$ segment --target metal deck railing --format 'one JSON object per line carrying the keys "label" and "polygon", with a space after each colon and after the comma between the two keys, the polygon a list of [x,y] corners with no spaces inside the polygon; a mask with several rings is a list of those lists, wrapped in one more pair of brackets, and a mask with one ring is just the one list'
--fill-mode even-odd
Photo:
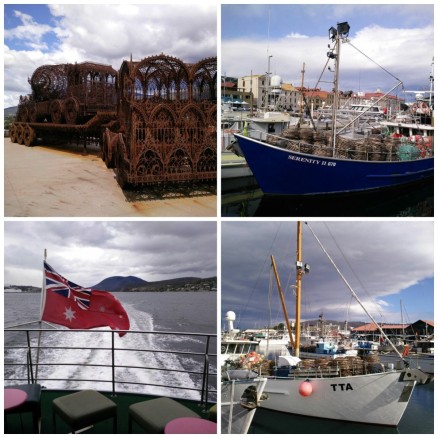
{"label": "metal deck railing", "polygon": [[[117,347],[115,340],[117,333],[111,330],[99,330],[94,332],[89,330],[41,329],[22,329],[12,328],[5,330],[5,334],[14,332],[23,334],[23,339],[8,346],[5,335],[4,356],[5,382],[12,381],[16,382],[25,381],[29,383],[57,381],[78,382],[98,382],[111,384],[111,394],[116,395],[118,385],[137,385],[169,388],[176,391],[180,390],[197,392],[200,396],[200,403],[205,406],[210,402],[215,400],[211,397],[217,394],[217,351],[211,352],[212,339],[218,338],[215,334],[188,333],[178,332],[132,331],[127,332],[126,336],[139,336],[136,348]],[[164,384],[156,382],[128,381],[120,380],[116,371],[120,369],[157,371],[163,373],[181,373],[188,376],[197,376],[196,382],[192,380],[195,386],[176,386],[169,383]],[[140,365],[127,362],[129,352],[161,354],[169,358],[169,364],[172,364],[172,358],[179,357],[191,357],[201,364],[201,370],[190,370],[173,367],[152,367],[145,363]],[[160,337],[173,336],[184,339],[195,338],[202,341],[202,352],[158,349],[148,348],[144,339],[139,335],[148,335]],[[75,341],[85,333],[109,333],[109,341],[100,340],[101,345],[97,346],[84,345],[74,346],[47,345],[47,338],[42,346],[40,342],[42,333],[55,333],[61,331],[63,336],[76,336]],[[86,367],[111,368],[111,379],[86,378],[63,378],[53,377],[50,371],[62,367]],[[44,354],[45,351],[56,351],[54,350],[100,352],[107,351],[105,363],[62,362],[51,360],[50,355],[59,359],[59,355]],[[12,356],[17,357],[15,351],[23,351],[23,361],[10,360]],[[12,368],[16,370],[21,368],[21,372],[6,372]]]}

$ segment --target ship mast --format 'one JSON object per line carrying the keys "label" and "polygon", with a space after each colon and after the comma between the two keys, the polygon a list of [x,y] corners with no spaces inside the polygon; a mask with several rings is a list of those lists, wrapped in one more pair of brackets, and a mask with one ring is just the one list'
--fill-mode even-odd
{"label": "ship mast", "polygon": [[275,276],[278,288],[285,319],[288,332],[289,336],[290,345],[292,346],[294,343],[289,320],[286,306],[283,294],[282,289],[277,270],[275,260],[273,255],[271,255],[271,260],[272,266]]}
{"label": "ship mast", "polygon": [[296,321],[295,334],[296,338],[295,341],[294,352],[295,356],[299,357],[300,349],[300,340],[301,332],[300,334],[301,316],[301,281],[303,272],[302,267],[302,225],[299,220],[297,223],[297,234],[296,269]]}
{"label": "ship mast", "polygon": [[271,254],[271,261],[279,292],[290,340],[290,346],[294,348],[294,356],[299,357],[300,351],[300,336],[301,314],[301,282],[303,274],[310,272],[310,265],[302,263],[302,224],[299,220],[297,223],[297,241],[296,264],[296,283],[295,287],[296,291],[296,311],[295,334],[295,340],[293,340],[293,336],[291,330],[285,302],[274,258]]}
{"label": "ship mast", "polygon": [[329,30],[329,37],[335,45],[327,54],[328,58],[333,59],[335,63],[335,68],[333,85],[334,85],[333,89],[334,95],[332,110],[332,153],[335,157],[336,141],[336,135],[337,113],[339,105],[339,72],[340,50],[341,41],[345,41],[347,40],[350,27],[347,21],[341,23],[337,23],[337,27],[331,27]]}

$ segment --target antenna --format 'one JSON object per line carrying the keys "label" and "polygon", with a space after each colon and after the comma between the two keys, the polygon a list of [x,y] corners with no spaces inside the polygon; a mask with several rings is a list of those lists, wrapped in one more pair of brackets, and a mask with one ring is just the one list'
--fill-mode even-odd
{"label": "antenna", "polygon": [[271,13],[270,6],[268,6],[268,37],[267,52],[269,55],[270,37],[270,23]]}

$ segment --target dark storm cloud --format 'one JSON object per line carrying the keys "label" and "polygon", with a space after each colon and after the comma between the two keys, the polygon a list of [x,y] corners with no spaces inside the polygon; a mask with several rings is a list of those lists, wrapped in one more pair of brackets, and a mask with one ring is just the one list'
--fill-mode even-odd
{"label": "dark storm cloud", "polygon": [[107,277],[115,275],[134,275],[150,281],[188,276],[205,277],[217,275],[216,268],[216,222],[162,221],[158,222],[132,221],[115,221],[111,222],[89,221],[62,221],[20,222],[5,223],[5,283],[40,285],[41,269],[44,249],[48,249],[48,262],[60,273],[73,281],[85,286],[92,286]]}
{"label": "dark storm cloud", "polygon": [[[433,222],[339,222],[335,221],[326,223],[308,222],[336,264],[371,312],[378,315],[386,309],[387,299],[405,289],[417,285],[425,279],[433,277]],[[273,302],[271,312],[278,316],[279,301],[276,283],[270,286],[270,254],[274,255],[283,289],[290,308],[294,308],[294,296],[296,251],[296,224],[291,222],[228,222],[222,224],[222,315],[231,309],[237,313],[240,325],[253,327],[256,322],[266,323],[269,316],[269,301]],[[307,319],[316,319],[321,311],[326,317],[344,320],[348,317],[366,318],[365,314],[355,301],[351,301],[350,292],[307,227],[303,225],[303,261],[311,265],[311,272],[303,278],[303,316]],[[284,319],[280,313],[279,320]]]}

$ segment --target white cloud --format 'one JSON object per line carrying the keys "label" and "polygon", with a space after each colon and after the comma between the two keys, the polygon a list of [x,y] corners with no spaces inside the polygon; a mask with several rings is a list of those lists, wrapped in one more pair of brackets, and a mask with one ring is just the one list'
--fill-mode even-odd
{"label": "white cloud", "polygon": [[297,39],[308,38],[310,37],[299,33],[293,32],[287,35],[286,34],[286,38],[292,38]]}
{"label": "white cloud", "polygon": [[[410,287],[423,285],[434,276],[433,223],[413,222],[356,222],[333,221],[324,225],[318,222],[308,222],[350,285],[373,316],[386,321],[399,321],[399,311],[394,311],[395,298]],[[295,234],[293,224],[287,223],[222,223],[222,287],[223,311],[232,310],[244,313],[249,319],[254,315],[266,315],[270,276],[270,255],[274,254],[283,290],[290,307],[295,306],[290,285],[295,284]],[[327,318],[346,319],[347,307],[350,320],[368,320],[363,310],[351,296],[351,292],[340,277],[307,228],[303,224],[303,261],[311,266],[310,273],[304,276],[302,283],[302,311],[305,319],[313,319],[322,311]],[[273,284],[273,301],[280,307],[276,285]],[[431,304],[418,303],[428,311]],[[273,305],[274,313],[277,307]]]}
{"label": "white cloud", "polygon": [[47,45],[42,40],[43,36],[52,31],[52,29],[49,25],[39,24],[33,20],[33,18],[29,15],[16,10],[14,15],[19,18],[22,24],[13,29],[5,29],[4,34],[5,40],[17,39],[21,41],[23,45],[24,45],[31,49],[35,50],[46,49]]}
{"label": "white cloud", "polygon": [[[129,59],[132,53],[133,59],[141,59],[145,57],[162,53],[179,58],[186,62],[194,62],[207,57],[215,56],[217,52],[216,29],[216,6],[212,4],[196,5],[195,9],[186,4],[162,5],[82,5],[50,4],[49,8],[53,17],[53,26],[36,23],[32,16],[17,12],[23,24],[5,32],[4,56],[5,60],[4,81],[5,85],[4,102],[5,107],[18,105],[19,95],[31,93],[27,80],[36,68],[45,64],[91,61],[109,64],[118,70],[124,59]],[[23,43],[27,49],[22,49]],[[16,42],[20,43],[19,49]]]}
{"label": "white cloud", "polygon": [[[428,90],[432,59],[434,51],[433,45],[434,37],[433,26],[428,26],[409,29],[396,29],[374,26],[365,28],[350,36],[351,44],[404,83],[409,88],[416,86]],[[271,60],[271,70],[282,77],[284,82],[291,82],[295,85],[300,84],[302,63],[306,63],[305,86],[314,87],[323,70],[327,60],[328,44],[330,40],[326,37],[297,38],[288,36],[283,38],[271,39],[269,43],[269,54],[274,56]],[[341,45],[340,88],[346,90],[374,91],[378,88],[387,92],[397,81],[347,43]],[[237,38],[222,41],[222,73],[237,77],[251,74],[263,74],[267,68],[267,43],[253,38]],[[330,84],[321,84],[320,88],[328,90],[332,88]],[[326,72],[322,80],[331,81],[332,77]]]}
{"label": "white cloud", "polygon": [[216,275],[216,222],[210,222],[76,222],[31,222],[8,222],[5,226],[5,260],[4,279],[6,284],[25,284],[38,286],[42,280],[42,263],[44,247],[48,252],[48,261],[54,269],[70,280],[87,287],[96,284],[105,278],[116,275],[135,275],[147,281],[153,281],[188,276],[207,277]]}

